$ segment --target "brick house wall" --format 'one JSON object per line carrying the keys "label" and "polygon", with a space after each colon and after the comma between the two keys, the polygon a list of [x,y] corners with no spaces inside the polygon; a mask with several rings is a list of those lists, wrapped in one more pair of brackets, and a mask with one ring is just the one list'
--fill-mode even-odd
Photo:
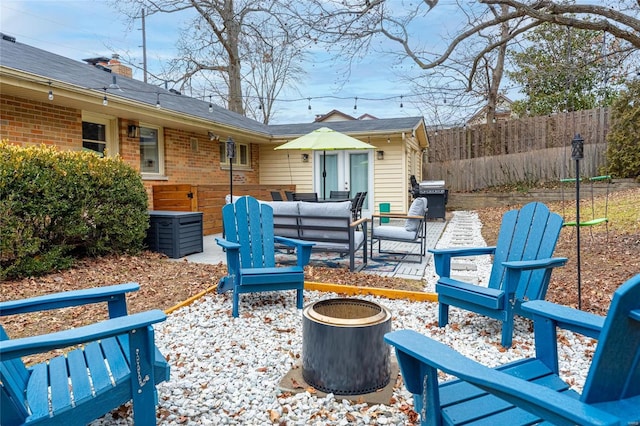
{"label": "brick house wall", "polygon": [[82,120],[80,111],[72,108],[67,108],[43,102],[39,102],[3,95],[0,99],[0,138],[8,140],[13,143],[24,145],[55,145],[64,150],[80,150],[82,146]]}
{"label": "brick house wall", "polygon": [[[3,95],[0,99],[0,137],[23,146],[44,144],[57,146],[63,150],[82,150],[82,111],[75,109]],[[219,141],[210,141],[208,135],[171,128],[163,128],[165,169],[166,179],[159,180],[143,179],[149,198],[149,208],[153,209],[152,189],[154,185],[179,184],[202,185],[229,184],[229,170],[220,166]],[[140,150],[137,138],[128,138],[127,127],[132,124],[140,125],[136,122],[128,119],[117,119],[117,131],[119,155],[136,170],[140,170]],[[237,167],[233,170],[233,184],[259,184],[259,150],[257,144],[251,144],[251,166],[248,170]]]}

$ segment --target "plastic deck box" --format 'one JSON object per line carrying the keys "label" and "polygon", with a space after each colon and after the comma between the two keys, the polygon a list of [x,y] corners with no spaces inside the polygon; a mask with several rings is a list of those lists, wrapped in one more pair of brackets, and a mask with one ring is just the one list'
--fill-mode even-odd
{"label": "plastic deck box", "polygon": [[193,253],[199,253],[203,251],[203,212],[157,211],[149,211],[150,221],[150,225],[145,242],[151,251],[160,252],[165,254],[171,258],[180,258]]}

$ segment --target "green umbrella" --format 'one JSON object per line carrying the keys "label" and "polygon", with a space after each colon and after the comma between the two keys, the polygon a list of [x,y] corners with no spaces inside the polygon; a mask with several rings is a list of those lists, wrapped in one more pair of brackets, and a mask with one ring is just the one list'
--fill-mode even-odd
{"label": "green umbrella", "polygon": [[333,130],[327,127],[321,127],[307,134],[292,140],[275,148],[275,150],[291,149],[300,150],[323,150],[323,198],[326,198],[326,158],[325,151],[330,150],[374,149],[374,146],[342,133]]}

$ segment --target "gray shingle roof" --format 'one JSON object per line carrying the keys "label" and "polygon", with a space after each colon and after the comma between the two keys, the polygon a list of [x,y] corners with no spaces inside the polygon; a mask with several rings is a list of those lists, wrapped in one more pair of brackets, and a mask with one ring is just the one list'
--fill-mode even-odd
{"label": "gray shingle roof", "polygon": [[[118,97],[152,105],[159,101],[163,108],[240,129],[277,137],[287,137],[305,134],[324,126],[346,133],[386,131],[390,132],[406,131],[414,128],[424,119],[420,117],[409,117],[386,119],[319,122],[293,124],[267,125],[233,112],[214,104],[213,112],[209,113],[209,102],[173,93],[163,88],[137,80],[110,73],[91,65],[71,59],[24,44],[7,40],[0,38],[0,66],[25,72],[41,77],[43,85],[49,80],[54,81],[53,90],[57,81],[105,94],[109,97]],[[113,82],[114,75],[121,90],[108,88]]]}

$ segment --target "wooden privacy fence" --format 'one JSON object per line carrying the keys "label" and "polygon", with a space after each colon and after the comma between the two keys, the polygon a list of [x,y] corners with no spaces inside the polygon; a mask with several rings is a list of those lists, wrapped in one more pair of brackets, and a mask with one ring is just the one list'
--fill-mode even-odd
{"label": "wooden privacy fence", "polygon": [[[540,181],[558,181],[563,178],[572,178],[576,176],[575,169],[575,162],[571,158],[571,147],[563,147],[513,154],[437,163],[429,163],[427,167],[426,180],[445,180],[446,186],[452,192],[470,191],[489,187],[519,183],[534,183]],[[585,177],[596,176],[600,174],[599,167],[606,163],[605,156],[605,144],[584,144],[584,157],[580,162],[580,176]]]}
{"label": "wooden privacy fence", "polygon": [[[153,185],[153,209],[174,211],[203,212],[203,232],[205,236],[222,232],[222,223],[221,210],[225,203],[225,197],[229,192],[229,185],[197,185],[181,184],[177,185]],[[248,185],[233,185],[233,196],[250,195],[261,200],[271,200],[271,191],[295,191],[295,185],[276,186],[270,185],[246,184]]]}
{"label": "wooden privacy fence", "polygon": [[[575,177],[574,163],[571,159],[571,141],[578,132],[584,140],[584,158],[581,162],[581,176],[594,176],[600,174],[600,168],[606,165],[606,136],[609,126],[609,108],[599,108],[541,117],[532,117],[503,121],[493,124],[438,130],[430,135],[430,146],[428,152],[428,162],[424,164],[423,177],[429,180],[445,180],[450,191],[468,191],[492,186],[524,182],[549,181],[567,177]],[[491,127],[495,138],[491,141]]]}

